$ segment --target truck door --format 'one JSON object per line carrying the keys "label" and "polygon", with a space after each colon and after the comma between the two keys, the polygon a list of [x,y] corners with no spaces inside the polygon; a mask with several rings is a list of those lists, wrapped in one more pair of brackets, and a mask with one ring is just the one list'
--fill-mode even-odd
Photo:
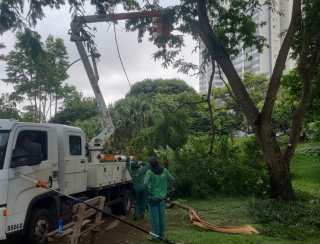
{"label": "truck door", "polygon": [[[8,227],[7,232],[13,232],[23,228],[26,213],[30,203],[33,199],[47,191],[46,189],[35,188],[34,184],[27,181],[19,176],[20,173],[34,179],[41,180],[50,181],[53,175],[53,171],[57,170],[57,137],[54,129],[38,126],[22,126],[17,128],[14,134],[11,159],[8,176],[9,183],[7,197],[8,201],[7,204],[10,214],[7,225]],[[37,150],[41,151],[38,160],[37,158],[39,154]]]}
{"label": "truck door", "polygon": [[[6,207],[7,199],[8,178],[8,172],[6,168],[4,167],[6,158],[6,155],[8,150],[7,146],[9,141],[10,132],[6,130],[0,130],[0,213],[3,213]],[[1,215],[3,216],[0,216],[0,240],[2,240],[6,239],[6,220],[5,216]]]}
{"label": "truck door", "polygon": [[70,194],[82,192],[87,189],[87,159],[85,155],[85,146],[84,142],[85,140],[83,136],[80,132],[72,131],[67,133],[67,150],[65,150],[65,193]]}

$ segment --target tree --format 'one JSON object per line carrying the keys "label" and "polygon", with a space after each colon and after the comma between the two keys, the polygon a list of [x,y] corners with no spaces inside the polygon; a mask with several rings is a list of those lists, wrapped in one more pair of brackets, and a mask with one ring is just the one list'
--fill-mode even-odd
{"label": "tree", "polygon": [[0,97],[0,119],[18,119],[20,118],[18,109],[16,108],[16,104],[14,101],[10,100],[10,96],[7,94],[2,94]]}
{"label": "tree", "polygon": [[[272,198],[291,200],[295,198],[290,175],[290,161],[297,145],[302,128],[303,121],[311,96],[311,88],[320,60],[320,51],[319,47],[320,41],[318,28],[320,19],[319,14],[320,2],[316,0],[305,0],[302,4],[301,0],[294,0],[293,4],[290,24],[284,38],[269,82],[266,96],[261,111],[250,96],[242,80],[231,61],[231,58],[237,55],[240,49],[255,46],[258,50],[262,50],[264,43],[263,38],[256,34],[256,25],[251,18],[254,11],[258,11],[261,6],[258,0],[247,1],[239,0],[230,1],[227,5],[224,1],[184,0],[174,8],[172,12],[167,14],[166,21],[173,24],[175,29],[192,35],[195,39],[200,38],[206,47],[207,60],[214,60],[221,69],[227,78],[233,93],[250,126],[253,130],[260,145],[269,171]],[[303,82],[301,98],[292,119],[292,126],[289,137],[289,142],[285,150],[281,149],[276,137],[275,129],[272,123],[272,115],[281,83],[281,78],[289,52],[290,48],[294,49],[294,54],[297,59],[299,73]],[[151,39],[160,49],[155,55],[156,59],[163,59],[165,65],[189,65],[177,57],[183,44],[183,37],[174,32],[169,36],[157,36]],[[139,41],[146,31],[152,32],[153,28],[148,28],[151,22],[143,20],[133,20],[126,24],[130,30],[139,30]]]}
{"label": "tree", "polygon": [[[190,102],[190,100],[200,101],[200,97],[185,82],[177,80],[149,80],[136,83],[136,87],[133,91],[129,92],[125,98],[118,101],[109,108],[116,128],[113,136],[110,142],[110,146],[117,150],[121,149],[125,149],[132,152],[133,145],[138,153],[147,147],[148,151],[151,152],[156,148],[168,146],[176,149],[184,143],[189,134],[189,127],[195,131],[203,129],[202,121],[196,106],[199,104]],[[51,122],[77,126],[83,129],[89,139],[96,135],[101,127],[101,117],[94,99],[85,97],[80,93],[75,90],[65,98],[64,107],[51,120]],[[152,89],[145,88],[152,84]]]}
{"label": "tree", "polygon": [[[113,138],[113,146],[117,148],[127,148],[132,147],[134,143],[137,150],[141,150],[149,143],[148,149],[150,151],[164,144],[164,146],[174,144],[173,139],[170,143],[168,132],[174,128],[173,124],[178,125],[174,120],[173,116],[182,123],[185,116],[180,113],[186,112],[186,108],[192,106],[191,100],[200,99],[193,89],[187,85],[184,81],[172,79],[165,80],[159,79],[155,80],[146,80],[135,83],[131,90],[124,99],[119,100],[111,109],[112,116],[116,129]],[[192,118],[198,118],[197,109],[194,109],[187,114]],[[193,120],[190,124],[197,130],[201,121],[197,121]],[[181,137],[187,136],[187,132],[181,132]],[[185,127],[186,131],[189,128]]]}
{"label": "tree", "polygon": [[[215,99],[216,106],[215,117],[215,121],[217,129],[217,133],[224,134],[228,134],[232,137],[235,133],[240,132],[253,133],[243,113],[242,114],[241,106],[238,104],[236,99],[228,84],[221,88],[216,88],[213,92],[213,96]],[[262,107],[264,98],[266,94],[267,86],[267,79],[265,75],[256,75],[249,73],[244,74],[243,82],[251,98],[257,106],[258,108]]]}
{"label": "tree", "polygon": [[186,100],[190,100],[190,94],[187,92],[180,94],[176,96],[160,95],[160,94],[156,97],[155,102],[158,106],[157,108],[158,112],[154,110],[155,117],[156,117],[154,125],[152,129],[152,136],[154,143],[150,143],[155,148],[163,147],[164,148],[168,146],[174,150],[178,149],[185,144],[187,140],[189,135],[190,117],[188,116],[193,105],[181,106]]}
{"label": "tree", "polygon": [[83,121],[99,115],[99,112],[95,99],[91,97],[85,97],[80,93],[73,88],[73,91],[66,97],[64,102],[64,106],[61,111],[58,112],[51,120],[51,122],[56,123],[58,123],[68,125],[75,125],[75,123],[80,123],[80,121]]}
{"label": "tree", "polygon": [[149,79],[147,79],[140,82],[135,83],[132,87],[130,91],[127,96],[136,96],[140,95],[149,96],[153,96],[157,94],[178,94],[186,91],[191,92],[196,92],[191,87],[187,85],[184,81],[176,79],[157,79],[153,80]]}
{"label": "tree", "polygon": [[[282,83],[283,85],[280,91],[281,95],[279,101],[282,103],[286,103],[289,104],[282,109],[287,109],[289,113],[293,113],[297,105],[297,103],[301,98],[301,92],[303,84],[301,78],[297,69],[293,69],[282,77]],[[320,76],[318,73],[312,84],[312,94],[310,106],[308,108],[308,112],[306,115],[306,122],[314,121],[316,120],[320,120],[320,81]],[[283,116],[285,119],[289,117]],[[280,107],[282,106],[277,106]]]}
{"label": "tree", "polygon": [[102,118],[96,103],[95,98],[82,96],[84,95],[77,91],[75,87],[70,87],[68,93],[62,97],[64,98],[63,106],[58,109],[60,109],[50,121],[51,123],[55,123],[67,125],[74,126],[81,128],[84,132],[88,141],[98,134],[102,129]]}
{"label": "tree", "polygon": [[[292,127],[291,118],[292,114],[294,113],[299,103],[298,103],[301,98],[301,92],[303,84],[301,78],[297,69],[293,69],[282,77],[282,86],[279,92],[279,98],[276,102],[275,106],[275,110],[272,118],[275,124],[279,127],[279,131],[284,134]],[[310,105],[308,108],[304,121],[305,128],[311,122],[320,121],[320,77],[318,73],[312,84],[312,93]]]}
{"label": "tree", "polygon": [[95,117],[91,117],[84,120],[80,120],[80,119],[72,123],[72,125],[78,127],[82,129],[86,135],[86,137],[87,141],[91,141],[90,140],[101,132],[102,128],[102,120],[101,116],[93,116]]}
{"label": "tree", "polygon": [[139,4],[134,0],[115,0],[111,1],[101,0],[97,1],[91,0],[70,0],[66,1],[62,0],[48,0],[44,1],[34,0],[25,1],[21,0],[16,1],[8,0],[2,0],[0,3],[0,35],[7,31],[11,29],[15,29],[24,27],[28,25],[33,26],[37,24],[37,22],[45,17],[44,8],[48,7],[52,8],[59,9],[68,2],[71,7],[69,11],[79,12],[83,13],[84,7],[85,2],[89,2],[96,6],[96,12],[100,14],[105,14],[105,11],[112,11],[116,5],[121,4],[125,10],[139,9]]}
{"label": "tree", "polygon": [[113,144],[115,148],[125,148],[130,147],[132,143],[132,139],[137,136],[137,135],[141,129],[151,126],[153,122],[152,113],[152,109],[151,98],[143,95],[136,96],[132,95],[118,101],[115,104],[111,109],[111,116],[114,122],[115,128],[115,132],[113,136]]}
{"label": "tree", "polygon": [[11,97],[18,102],[23,101],[28,103],[26,109],[32,117],[32,121],[38,122],[42,121],[46,121],[57,112],[58,105],[58,101],[62,99],[70,91],[70,87],[62,83],[69,77],[66,72],[68,65],[68,56],[62,39],[56,38],[49,36],[45,44],[41,42],[41,38],[39,34],[26,28],[26,32],[17,32],[17,41],[15,45],[15,50],[11,51],[7,58],[7,74],[8,78],[3,81],[14,85],[14,91]]}
{"label": "tree", "polygon": [[[63,86],[60,84],[68,78],[67,71],[69,66],[68,59],[68,55],[63,40],[59,38],[55,39],[53,36],[49,36],[46,41],[47,57],[49,67],[48,70],[51,73],[48,73],[49,91],[48,89],[49,97],[49,117],[51,118],[53,114],[56,114],[58,110],[58,104],[59,100],[64,98],[68,93],[72,91],[73,88],[68,86]],[[54,112],[52,113],[52,105],[54,102]]]}
{"label": "tree", "polygon": [[194,104],[186,104],[185,101],[190,100],[191,94],[186,92],[175,95],[171,95],[157,94],[151,102],[151,109],[150,113],[152,114],[151,123],[149,126],[141,128],[132,140],[132,143],[136,153],[141,153],[146,149],[150,155],[157,149],[169,147],[175,151],[185,144],[190,134],[191,119],[189,115],[194,108]]}

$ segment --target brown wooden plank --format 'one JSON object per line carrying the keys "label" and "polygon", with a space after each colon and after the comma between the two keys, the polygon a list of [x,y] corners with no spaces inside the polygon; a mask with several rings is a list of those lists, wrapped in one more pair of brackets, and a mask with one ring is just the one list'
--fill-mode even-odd
{"label": "brown wooden plank", "polygon": [[99,227],[100,225],[104,223],[104,221],[102,221],[98,224],[89,224],[89,225],[86,229],[82,231],[80,235],[82,236],[83,235],[87,234],[92,231]]}
{"label": "brown wooden plank", "polygon": [[89,218],[97,214],[97,211],[93,209],[89,209],[84,212],[82,217],[85,219]]}
{"label": "brown wooden plank", "polygon": [[[47,237],[54,238],[61,238],[65,236],[70,236],[70,240],[71,244],[78,244],[80,237],[88,233],[92,233],[92,238],[94,239],[95,234],[100,231],[99,226],[105,222],[102,219],[102,213],[95,210],[82,203],[74,205],[72,210],[73,214],[72,218],[73,220],[72,222],[64,226],[65,231],[61,234],[58,233],[58,230],[49,233]],[[99,209],[103,209],[105,204],[105,197],[100,196],[95,198],[87,200],[86,203],[91,205]],[[93,223],[90,218],[94,217]]]}

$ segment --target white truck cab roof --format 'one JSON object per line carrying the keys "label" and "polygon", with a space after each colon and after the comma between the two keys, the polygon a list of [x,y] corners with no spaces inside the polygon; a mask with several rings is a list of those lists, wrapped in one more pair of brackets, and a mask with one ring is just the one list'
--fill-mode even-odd
{"label": "white truck cab roof", "polygon": [[12,119],[0,119],[0,130],[10,130],[14,128],[17,125],[42,126],[49,128],[66,129],[68,129],[74,131],[81,132],[82,134],[82,130],[80,128],[76,127],[69,126],[65,125],[49,123],[36,123],[24,122],[20,122],[16,120]]}
{"label": "white truck cab roof", "polygon": [[11,130],[17,122],[16,120],[12,119],[0,119],[0,130]]}

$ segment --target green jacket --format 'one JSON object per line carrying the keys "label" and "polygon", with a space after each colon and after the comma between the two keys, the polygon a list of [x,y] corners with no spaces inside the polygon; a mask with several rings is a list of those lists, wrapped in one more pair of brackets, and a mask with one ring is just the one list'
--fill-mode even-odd
{"label": "green jacket", "polygon": [[147,188],[150,198],[151,199],[165,199],[167,195],[168,191],[168,187],[171,182],[174,181],[174,178],[166,168],[164,168],[162,173],[159,175],[155,175],[150,168],[146,173],[146,174],[144,182]]}
{"label": "green jacket", "polygon": [[144,180],[146,173],[149,169],[149,165],[145,165],[147,166],[139,167],[130,167],[129,165],[128,169],[132,178],[133,186],[134,190],[137,191],[142,191],[146,190],[146,188],[144,184]]}

